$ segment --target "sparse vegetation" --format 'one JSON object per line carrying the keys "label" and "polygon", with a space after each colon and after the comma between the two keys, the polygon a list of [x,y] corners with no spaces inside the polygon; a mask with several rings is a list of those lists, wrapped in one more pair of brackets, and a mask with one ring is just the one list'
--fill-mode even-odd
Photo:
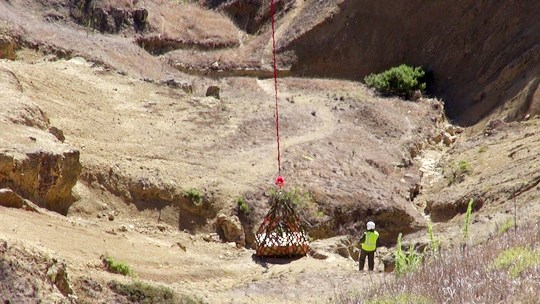
{"label": "sparse vegetation", "polygon": [[507,219],[502,225],[498,227],[497,232],[498,234],[502,234],[506,233],[509,229],[515,226],[515,224],[513,220],[511,219]]}
{"label": "sparse vegetation", "polygon": [[390,69],[378,74],[371,74],[365,77],[364,80],[367,86],[374,88],[381,93],[385,95],[395,95],[410,98],[415,91],[424,91],[426,88],[426,83],[421,80],[425,75],[425,71],[420,67],[415,68],[404,64],[401,65]]}
{"label": "sparse vegetation", "polygon": [[400,304],[406,303],[425,304],[433,303],[430,299],[424,296],[404,293],[393,296],[386,297],[373,299],[366,302],[368,304]]}
{"label": "sparse vegetation", "polygon": [[468,239],[469,229],[470,222],[470,218],[472,211],[473,199],[471,198],[468,203],[467,209],[466,211],[464,223],[463,234],[464,244],[466,244]]}
{"label": "sparse vegetation", "polygon": [[204,199],[203,193],[199,190],[195,188],[191,188],[183,192],[183,196],[193,203],[193,204],[197,206],[201,206],[203,203],[203,197]]}
{"label": "sparse vegetation", "polygon": [[440,245],[440,240],[435,237],[433,232],[433,228],[431,224],[431,223],[428,222],[428,233],[430,241],[430,246],[432,254],[435,255],[438,253],[439,253]]}
{"label": "sparse vegetation", "polygon": [[478,153],[485,153],[488,149],[488,147],[487,146],[483,146],[479,148]]}
{"label": "sparse vegetation", "polygon": [[448,176],[449,180],[449,185],[462,182],[465,178],[465,176],[473,174],[473,170],[471,165],[468,161],[464,160],[462,160],[457,163],[451,163],[450,175]]}
{"label": "sparse vegetation", "polygon": [[244,197],[240,197],[237,199],[237,203],[239,211],[245,214],[249,214],[250,210],[249,206],[246,201]]}
{"label": "sparse vegetation", "polygon": [[196,303],[198,302],[190,298],[182,299],[183,301],[179,302],[173,291],[169,288],[161,286],[155,286],[138,281],[128,284],[121,283],[114,280],[108,283],[108,286],[111,290],[120,295],[126,296],[128,300],[134,303],[152,304],[155,303],[165,304],[184,303]]}
{"label": "sparse vegetation", "polygon": [[[538,245],[540,241],[539,222],[519,227],[515,237],[509,237],[505,235],[496,236],[485,243],[470,247],[465,251],[460,251],[453,248],[449,250],[441,250],[440,254],[430,261],[429,266],[425,264],[416,271],[403,276],[397,276],[395,280],[388,280],[375,284],[372,288],[341,296],[336,303],[420,303],[424,300],[429,303],[536,303],[540,295],[537,279],[540,274],[540,257]],[[415,295],[425,296],[416,300]],[[532,249],[531,244],[536,244],[536,249]],[[391,302],[394,298],[398,302]]]}
{"label": "sparse vegetation", "polygon": [[499,254],[492,264],[492,268],[497,269],[502,269],[507,270],[511,277],[515,278],[521,275],[525,271],[532,267],[540,267],[540,250],[536,249],[534,251],[526,247],[521,246],[507,249]]}
{"label": "sparse vegetation", "polygon": [[274,189],[269,190],[272,197],[278,195],[283,199],[289,201],[295,209],[299,216],[311,223],[312,225],[316,226],[316,223],[323,219],[326,215],[324,211],[320,209],[318,205],[309,191],[304,191],[298,188],[294,188],[289,191],[277,191]]}
{"label": "sparse vegetation", "polygon": [[397,240],[395,256],[395,272],[397,276],[407,273],[416,271],[420,267],[422,260],[422,255],[416,252],[412,244],[409,247],[408,252],[404,252],[402,248],[401,237],[402,239],[402,234],[400,233]]}
{"label": "sparse vegetation", "polygon": [[131,267],[127,264],[124,262],[118,261],[110,256],[101,257],[106,270],[112,273],[120,274],[125,276],[129,276],[133,275],[133,271]]}

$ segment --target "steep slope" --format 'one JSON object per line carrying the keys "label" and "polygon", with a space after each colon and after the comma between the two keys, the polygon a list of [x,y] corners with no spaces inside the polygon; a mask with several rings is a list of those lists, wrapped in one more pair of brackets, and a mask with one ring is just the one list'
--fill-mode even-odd
{"label": "steep slope", "polygon": [[[360,79],[371,72],[377,72],[402,63],[422,66],[433,73],[431,93],[444,98],[449,116],[460,122],[469,125],[504,107],[505,103],[525,91],[536,91],[540,69],[540,23],[537,17],[540,13],[540,3],[536,1],[522,1],[518,3],[497,3],[490,1],[461,0],[457,1],[410,1],[406,2],[341,0],[320,2],[314,0],[309,2],[304,10],[279,43],[281,52],[294,51],[296,60],[290,72],[295,75]],[[510,118],[522,118],[527,114],[540,114],[529,110],[538,108],[520,105],[538,104],[539,100],[525,94],[509,114]]]}

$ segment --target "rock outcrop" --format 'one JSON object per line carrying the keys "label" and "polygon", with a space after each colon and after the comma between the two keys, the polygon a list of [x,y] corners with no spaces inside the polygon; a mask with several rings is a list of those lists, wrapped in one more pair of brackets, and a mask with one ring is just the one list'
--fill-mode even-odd
{"label": "rock outcrop", "polygon": [[0,97],[0,127],[2,131],[0,143],[0,188],[8,188],[21,197],[30,200],[39,206],[65,215],[74,200],[71,191],[77,180],[82,167],[79,161],[79,151],[63,144],[52,134],[48,132],[49,121],[44,112],[33,103],[25,98],[22,93],[23,89],[18,79],[12,71],[0,69],[0,87],[3,93]]}
{"label": "rock outcrop", "polygon": [[90,1],[74,0],[70,11],[71,17],[75,19],[76,21],[92,30],[96,29],[101,32],[112,33],[118,33],[123,29],[130,28],[138,32],[144,31],[147,27],[148,17],[148,13],[147,9],[134,7],[127,5],[123,5],[119,4],[115,6],[111,5],[107,6],[97,1]]}
{"label": "rock outcrop", "polygon": [[444,98],[449,116],[465,124],[472,124],[499,108],[501,104],[514,98],[521,99],[513,107],[523,115],[534,109],[538,109],[539,99],[533,102],[534,93],[538,86],[540,66],[540,24],[537,17],[540,11],[540,1],[523,1],[515,5],[508,3],[504,5],[488,1],[461,0],[456,2],[394,1],[336,0],[332,1],[317,1],[312,5],[307,5],[278,43],[282,54],[288,51],[293,51],[297,60],[292,67],[292,74],[316,76],[361,79],[370,73],[376,73],[403,63],[423,67],[433,73],[431,87],[433,93]]}
{"label": "rock outcrop", "polygon": [[10,153],[0,152],[0,187],[9,187],[22,196],[45,208],[65,215],[74,200],[72,196],[71,191],[77,180],[81,169],[81,165],[79,161],[79,151],[69,149],[59,153],[50,151],[30,151],[26,153],[25,157],[20,158]]}
{"label": "rock outcrop", "polygon": [[60,260],[52,253],[41,248],[4,240],[0,239],[0,279],[0,294],[4,303],[32,303],[36,302],[59,303],[72,303],[75,296],[68,273],[66,263]]}

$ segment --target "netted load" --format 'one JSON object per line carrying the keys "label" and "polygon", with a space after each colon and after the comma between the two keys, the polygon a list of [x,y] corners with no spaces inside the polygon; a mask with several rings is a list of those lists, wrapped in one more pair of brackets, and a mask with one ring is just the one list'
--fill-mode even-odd
{"label": "netted load", "polygon": [[293,196],[294,194],[280,190],[272,195],[271,207],[258,230],[255,239],[257,256],[302,256],[306,255],[309,250],[309,242],[305,224],[299,217],[295,211],[293,205]]}

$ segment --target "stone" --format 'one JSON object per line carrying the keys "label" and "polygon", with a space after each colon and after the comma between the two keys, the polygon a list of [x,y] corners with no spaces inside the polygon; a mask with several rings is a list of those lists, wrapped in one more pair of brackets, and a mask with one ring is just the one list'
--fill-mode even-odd
{"label": "stone", "polygon": [[211,96],[217,99],[220,99],[220,88],[217,86],[211,86],[207,88],[206,95],[204,96]]}
{"label": "stone", "polygon": [[15,60],[16,56],[15,52],[17,48],[17,44],[14,38],[4,35],[0,34],[0,59],[4,59]]}
{"label": "stone", "polygon": [[245,238],[245,234],[244,229],[239,219],[236,215],[231,215],[231,216],[223,214],[219,214],[217,217],[216,223],[218,231],[222,231],[225,238],[225,241],[229,242],[233,242],[240,246],[244,247],[246,245]]}
{"label": "stone", "polygon": [[451,145],[455,142],[456,138],[456,137],[453,136],[446,132],[443,132],[442,134],[442,138],[443,142],[446,146],[450,146]]}
{"label": "stone", "polygon": [[20,158],[7,152],[0,152],[0,186],[7,186],[20,195],[34,202],[39,206],[65,215],[71,205],[74,201],[71,190],[76,183],[82,167],[79,161],[79,150],[68,150],[63,152],[41,151],[35,151],[27,152],[24,158]]}
{"label": "stone", "polygon": [[443,138],[443,134],[442,133],[438,133],[438,134],[432,137],[431,140],[434,144],[439,144],[441,142]]}
{"label": "stone", "polygon": [[53,134],[57,139],[63,143],[65,141],[65,137],[62,130],[61,130],[56,127],[51,127],[48,129],[49,133]]}
{"label": "stone", "polygon": [[5,207],[14,208],[22,208],[24,204],[24,199],[16,193],[14,192],[10,189],[4,188],[5,189],[0,189],[0,205]]}
{"label": "stone", "polygon": [[[320,259],[326,259],[332,255],[338,255],[344,258],[350,259],[354,259],[355,253],[354,254],[355,248],[354,243],[351,236],[339,236],[335,237],[313,241],[310,245],[310,249],[309,253],[313,258]],[[356,253],[356,260],[358,259]]]}
{"label": "stone", "polygon": [[68,277],[67,268],[65,262],[58,262],[54,261],[56,262],[48,268],[47,272],[47,276],[52,284],[54,284],[58,289],[64,296],[73,295],[73,290],[71,287],[70,281]]}
{"label": "stone", "polygon": [[393,272],[393,271],[395,267],[395,258],[393,254],[385,247],[381,247],[377,249],[377,254],[379,258],[379,259],[382,263],[384,272]]}
{"label": "stone", "polygon": [[3,206],[11,208],[20,208],[25,210],[30,211],[41,213],[38,206],[30,201],[23,198],[9,188],[0,189],[0,206]]}

